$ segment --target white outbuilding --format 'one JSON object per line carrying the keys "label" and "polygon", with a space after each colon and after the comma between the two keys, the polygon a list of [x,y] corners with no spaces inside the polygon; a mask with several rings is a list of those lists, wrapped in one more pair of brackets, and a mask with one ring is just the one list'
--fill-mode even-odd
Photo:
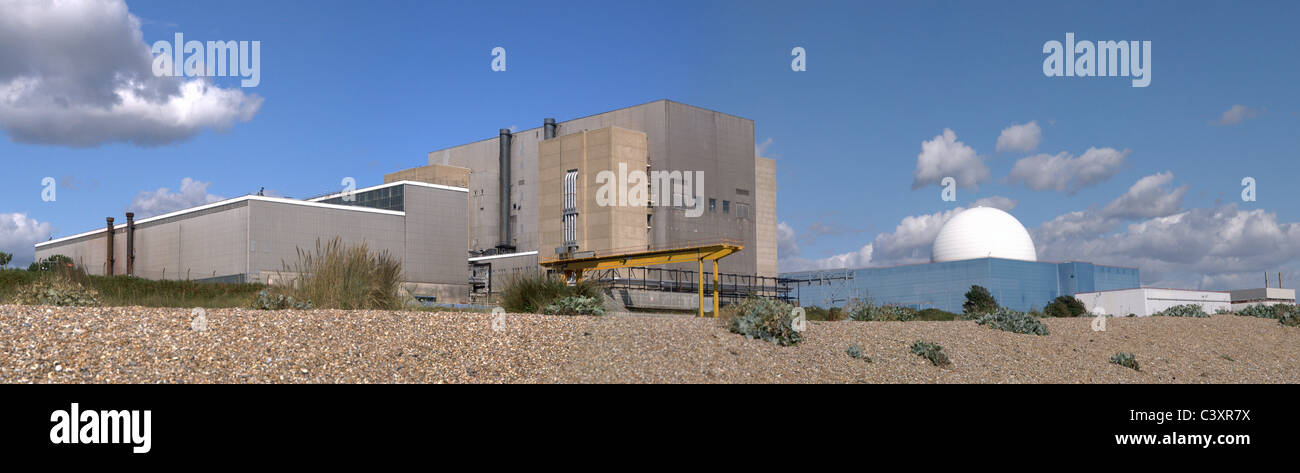
{"label": "white outbuilding", "polygon": [[1199,305],[1208,314],[1229,310],[1231,306],[1230,292],[1224,291],[1214,291],[1156,288],[1135,288],[1090,292],[1081,292],[1074,296],[1084,304],[1088,311],[1095,314],[1101,311],[1116,317],[1122,317],[1132,314],[1138,316],[1149,316],[1174,306],[1189,304]]}

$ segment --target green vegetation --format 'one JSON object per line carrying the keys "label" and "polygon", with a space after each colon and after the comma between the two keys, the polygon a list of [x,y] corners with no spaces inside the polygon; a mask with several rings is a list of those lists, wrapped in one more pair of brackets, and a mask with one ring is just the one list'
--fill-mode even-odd
{"label": "green vegetation", "polygon": [[848,319],[848,314],[841,308],[837,307],[833,307],[826,309],[816,306],[804,306],[806,320],[815,321],[840,321]]}
{"label": "green vegetation", "polygon": [[585,281],[572,285],[567,284],[561,276],[536,272],[518,275],[508,278],[500,297],[500,306],[509,312],[520,313],[541,313],[553,303],[561,299],[572,297],[583,297],[603,302],[602,288],[597,284],[589,281]]}
{"label": "green vegetation", "polygon": [[951,362],[948,356],[944,351],[943,347],[935,343],[917,340],[911,345],[911,353],[924,357],[936,366],[945,367],[951,366]]}
{"label": "green vegetation", "polygon": [[[14,270],[0,270],[0,302],[26,304],[65,304],[79,300],[81,305],[88,303],[87,294],[93,292],[98,305],[111,306],[183,307],[204,307],[213,308],[246,306],[249,299],[265,286],[258,284],[222,283],[201,283],[193,281],[151,280],[128,276],[100,276],[88,275],[80,268],[63,263],[65,259],[35,263],[36,271]],[[62,294],[50,300],[50,288]],[[22,300],[16,299],[22,292]]]}
{"label": "green vegetation", "polygon": [[917,311],[913,309],[904,307],[883,305],[876,305],[869,296],[858,299],[855,299],[847,309],[848,316],[851,320],[860,321],[910,321],[915,319]]}
{"label": "green vegetation", "polygon": [[1300,312],[1296,311],[1289,311],[1281,316],[1279,319],[1279,323],[1282,325],[1292,327],[1300,327]]}
{"label": "green vegetation", "polygon": [[1048,329],[1042,321],[1024,313],[1006,308],[1000,308],[992,313],[984,315],[977,319],[976,323],[1000,330],[1023,334],[1032,334],[1042,336],[1050,335]]}
{"label": "green vegetation", "polygon": [[961,315],[934,308],[919,310],[914,316],[912,320],[923,321],[952,321],[961,319]]}
{"label": "green vegetation", "polygon": [[1157,316],[1187,317],[1204,318],[1211,317],[1199,305],[1193,304],[1184,304],[1170,307],[1152,315]]}
{"label": "green vegetation", "polygon": [[963,314],[965,319],[974,319],[981,315],[987,314],[997,310],[999,306],[995,299],[987,289],[981,286],[973,285],[969,291],[965,294],[966,300],[963,304]]}
{"label": "green vegetation", "polygon": [[7,269],[8,263],[12,262],[13,256],[11,253],[4,252],[0,252],[0,269]]}
{"label": "green vegetation", "polygon": [[291,297],[281,293],[271,294],[268,290],[264,289],[259,292],[250,305],[251,308],[259,310],[283,310],[287,309],[304,310],[310,310],[312,307],[310,301],[298,301]]}
{"label": "green vegetation", "polygon": [[1259,304],[1252,304],[1238,311],[1235,315],[1275,319],[1280,319],[1288,313],[1300,313],[1300,306],[1292,304],[1275,304],[1271,305]]}
{"label": "green vegetation", "polygon": [[784,346],[794,345],[801,341],[802,337],[799,331],[795,330],[794,321],[793,306],[789,304],[773,299],[750,297],[732,306],[735,316],[730,319],[730,331],[751,338],[766,340]]}
{"label": "green vegetation", "polygon": [[561,298],[543,308],[542,313],[554,315],[592,315],[603,316],[605,313],[601,299],[578,295],[579,296],[569,296]]}
{"label": "green vegetation", "polygon": [[1110,363],[1116,364],[1135,370],[1139,370],[1139,364],[1134,354],[1130,353],[1117,353],[1110,358]]}
{"label": "green vegetation", "polygon": [[1083,303],[1073,296],[1066,295],[1058,297],[1054,300],[1046,305],[1043,310],[1043,315],[1049,317],[1078,317],[1086,314],[1086,309]]}
{"label": "green vegetation", "polygon": [[28,270],[32,272],[45,271],[58,267],[67,268],[73,268],[75,266],[71,258],[63,255],[58,255],[56,254],[39,261],[35,261],[29,265]]}
{"label": "green vegetation", "polygon": [[874,362],[871,358],[863,353],[859,345],[853,344],[846,349],[846,353],[851,357],[855,359],[859,359],[863,360],[868,363]]}
{"label": "green vegetation", "polygon": [[344,245],[341,239],[337,237],[324,244],[318,239],[314,253],[298,248],[298,259],[292,268],[285,262],[282,273],[291,273],[297,278],[289,282],[282,274],[278,280],[286,283],[268,288],[268,297],[278,300],[280,296],[300,304],[307,304],[311,307],[337,309],[401,309],[405,301],[400,292],[400,285],[403,277],[400,260],[385,251],[375,252],[365,243],[354,245]]}

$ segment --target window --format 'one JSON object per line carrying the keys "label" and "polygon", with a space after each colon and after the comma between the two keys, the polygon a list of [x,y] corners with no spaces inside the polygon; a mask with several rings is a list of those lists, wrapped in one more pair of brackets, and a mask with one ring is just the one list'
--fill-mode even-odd
{"label": "window", "polygon": [[716,199],[710,197],[709,202],[709,211],[712,212],[716,212]]}
{"label": "window", "polygon": [[730,213],[730,201],[728,200],[723,200],[723,205],[722,209],[723,213]]}

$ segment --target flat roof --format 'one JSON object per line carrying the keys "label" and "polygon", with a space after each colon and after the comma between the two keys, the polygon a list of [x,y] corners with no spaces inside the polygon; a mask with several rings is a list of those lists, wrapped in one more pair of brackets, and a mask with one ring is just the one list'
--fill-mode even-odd
{"label": "flat roof", "polygon": [[[257,201],[308,206],[331,209],[357,211],[399,216],[404,216],[406,212],[380,209],[350,205],[326,204],[318,201],[342,196],[343,192],[305,200],[255,195],[246,195],[154,216],[134,221],[137,225],[205,210],[221,206],[247,201]],[[352,191],[352,193],[363,192],[376,189],[400,185],[410,185],[451,191],[468,193],[468,188],[449,186],[405,180],[368,187]],[[105,228],[93,230],[43,242],[36,243],[34,247],[41,247],[106,232]],[[125,228],[127,223],[113,225],[114,230]]]}
{"label": "flat roof", "polygon": [[[339,210],[345,210],[376,213],[399,216],[404,216],[406,212],[378,209],[348,205],[326,204],[322,203],[283,198],[253,195],[246,195],[212,203],[137,220],[133,223],[137,225],[205,210],[226,205],[247,201],[257,201],[307,206]],[[106,228],[98,229],[34,244],[37,248],[97,234],[107,232]],[[127,223],[115,224],[113,230],[125,228]]]}

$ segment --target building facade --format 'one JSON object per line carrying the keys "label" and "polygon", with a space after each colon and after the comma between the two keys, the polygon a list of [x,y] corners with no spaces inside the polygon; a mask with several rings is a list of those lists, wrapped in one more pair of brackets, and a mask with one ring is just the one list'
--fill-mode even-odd
{"label": "building facade", "polygon": [[313,251],[317,245],[337,237],[345,244],[366,243],[371,249],[388,253],[402,260],[407,290],[413,295],[439,301],[461,302],[467,299],[464,226],[468,189],[410,181],[403,181],[358,190],[348,198],[340,194],[307,201],[250,195],[134,221],[129,239],[127,222],[112,226],[112,253],[109,249],[109,228],[105,228],[36,244],[36,259],[66,255],[91,274],[129,274],[150,279],[185,279],[201,281],[274,283],[292,269],[300,250]]}
{"label": "building facade", "polygon": [[975,285],[987,288],[1000,305],[1021,311],[1040,310],[1056,297],[1090,291],[1137,287],[1139,283],[1139,269],[1078,262],[1057,263],[995,258],[979,258],[965,260],[886,267],[783,273],[783,277],[797,281],[795,293],[801,304],[823,307],[842,307],[868,298],[876,304],[903,306],[918,309],[935,308],[956,313],[961,313],[966,293]]}

